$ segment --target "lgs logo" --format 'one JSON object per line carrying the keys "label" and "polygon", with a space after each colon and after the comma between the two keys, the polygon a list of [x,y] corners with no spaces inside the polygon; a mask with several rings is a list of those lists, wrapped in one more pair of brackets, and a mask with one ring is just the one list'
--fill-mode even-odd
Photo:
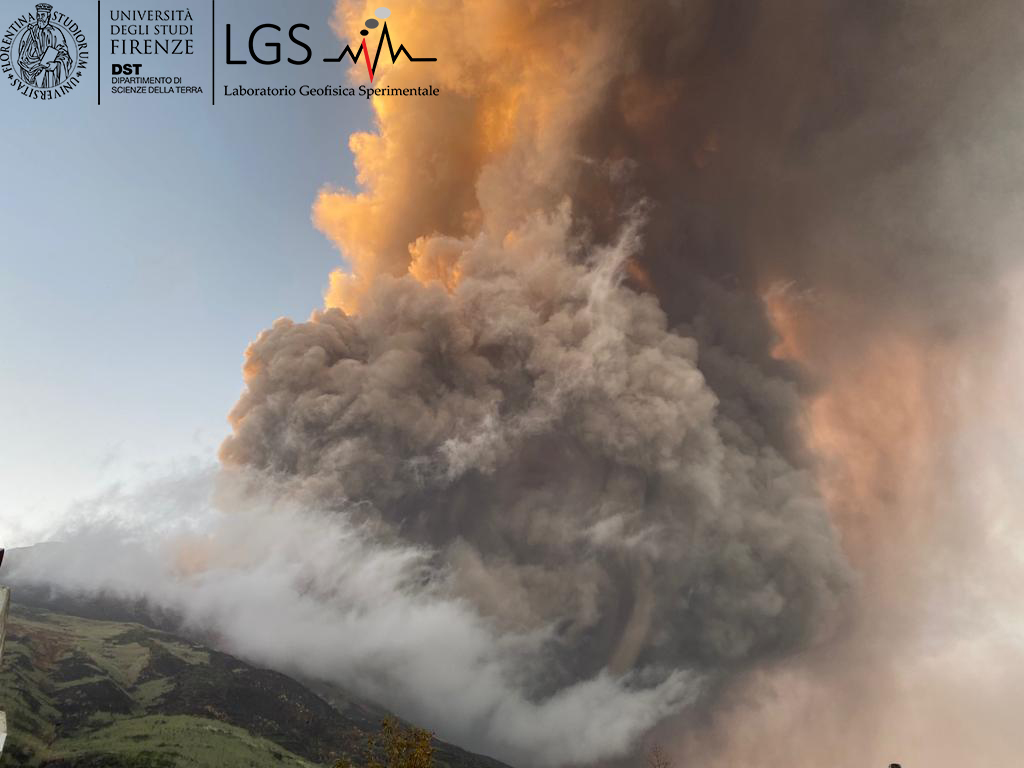
{"label": "lgs logo", "polygon": [[[322,59],[326,63],[341,62],[347,55],[354,64],[362,57],[365,63],[370,80],[373,80],[385,41],[393,64],[404,54],[409,62],[433,62],[438,59],[431,57],[413,57],[402,43],[396,51],[393,46],[385,19],[390,16],[390,10],[385,7],[375,9],[375,17],[365,20],[365,28],[360,31],[362,41],[354,50],[347,44],[337,57]],[[265,42],[262,46],[273,51],[272,58],[265,58],[257,52],[256,37],[262,30],[269,29],[278,32],[282,31],[278,25],[268,23],[259,25],[252,29],[248,38],[248,52],[254,62],[264,65],[273,65],[279,63],[282,57],[281,44],[277,42]],[[310,30],[307,24],[293,24],[288,31],[288,38],[294,46],[306,52],[301,58],[287,57],[288,64],[303,65],[311,61],[313,54],[311,47],[296,34],[298,30]],[[244,65],[249,62],[245,59],[233,59],[231,24],[226,24],[226,63],[230,65]],[[375,29],[381,25],[381,29],[372,63],[366,40],[370,29]]]}

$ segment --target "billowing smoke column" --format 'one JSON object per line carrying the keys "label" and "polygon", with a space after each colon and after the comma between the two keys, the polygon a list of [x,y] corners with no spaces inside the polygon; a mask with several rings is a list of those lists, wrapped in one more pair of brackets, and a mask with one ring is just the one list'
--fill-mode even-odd
{"label": "billowing smoke column", "polygon": [[[269,473],[309,502],[372,522],[396,540],[429,547],[459,594],[501,631],[549,633],[544,663],[523,674],[525,689],[539,699],[593,675],[633,673],[635,685],[651,685],[675,669],[694,673],[709,700],[733,674],[811,645],[842,625],[849,578],[818,489],[822,488],[862,578],[872,621],[913,615],[922,576],[904,562],[934,554],[918,535],[944,483],[943,441],[955,428],[941,380],[1002,313],[994,282],[1006,270],[1007,194],[1021,186],[1004,168],[1021,150],[1006,140],[1021,113],[995,98],[1020,69],[1019,10],[1004,1],[969,10],[944,3],[593,2],[396,3],[390,30],[418,55],[437,55],[438,64],[399,66],[380,77],[381,85],[439,84],[440,99],[375,99],[378,131],[352,137],[362,191],[323,191],[314,210],[315,223],[338,244],[351,267],[332,276],[327,306],[307,323],[280,321],[248,350],[247,391],[232,414],[234,433],[221,450],[224,462]],[[342,4],[336,29],[346,40],[372,9]],[[889,665],[848,640],[842,652],[882,678]],[[730,749],[688,745],[703,761]],[[824,687],[842,697],[847,681]]]}
{"label": "billowing smoke column", "polygon": [[462,593],[503,627],[526,632],[557,626],[558,662],[543,675],[544,687],[611,669],[619,674],[640,665],[678,668],[727,666],[806,643],[835,606],[846,579],[830,527],[811,480],[718,409],[718,399],[698,368],[698,344],[669,330],[655,299],[618,284],[624,261],[640,246],[631,227],[609,248],[573,243],[567,205],[550,217],[539,215],[495,244],[485,235],[466,240],[438,239],[420,246],[457,258],[461,277],[448,293],[439,282],[377,276],[353,316],[331,309],[303,324],[281,321],[250,348],[247,391],[233,413],[236,434],[224,444],[223,459],[298,478],[293,490],[321,507],[361,505],[359,514],[381,519],[400,537],[436,548]]}
{"label": "billowing smoke column", "polygon": [[[676,184],[661,176],[650,136],[666,117],[689,108],[677,78],[707,45],[717,14],[710,6],[642,7],[606,2],[537,7],[525,13],[520,3],[464,8],[396,8],[391,31],[415,52],[442,45],[437,68],[406,66],[383,76],[384,86],[439,79],[447,99],[376,101],[380,135],[353,138],[363,194],[323,193],[316,207],[316,220],[352,260],[354,273],[334,276],[328,309],[302,324],[282,320],[250,347],[246,365],[247,390],[231,415],[235,434],[222,446],[222,460],[280,477],[306,502],[384,524],[391,536],[434,549],[459,593],[504,631],[552,633],[548,661],[526,685],[538,697],[606,671],[659,680],[675,669],[715,674],[800,647],[822,635],[834,619],[849,578],[812,476],[795,465],[790,422],[796,400],[794,385],[764,349],[750,359],[700,341],[717,329],[669,328],[669,319],[641,278],[626,286],[631,266],[638,275],[674,235],[659,232],[676,200],[656,201]],[[680,147],[661,146],[666,163],[701,173],[680,135]],[[663,261],[690,261],[681,241]],[[339,20],[339,31],[357,27],[361,10]],[[435,35],[443,20],[457,19],[455,34]],[[771,339],[761,310],[761,339],[741,339],[750,346]],[[749,310],[740,296],[731,312],[738,323]],[[718,320],[690,312],[693,323]],[[694,295],[714,290],[692,284]]]}

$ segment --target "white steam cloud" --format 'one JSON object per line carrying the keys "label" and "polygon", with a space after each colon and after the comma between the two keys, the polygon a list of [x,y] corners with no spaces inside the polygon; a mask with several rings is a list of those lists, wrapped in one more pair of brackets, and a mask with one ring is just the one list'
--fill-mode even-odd
{"label": "white steam cloud", "polygon": [[[181,505],[193,513],[189,522],[168,528],[166,517],[143,511],[167,488],[162,482],[130,493],[109,494],[91,506],[109,520],[91,522],[64,533],[69,542],[19,551],[10,560],[9,578],[19,587],[48,587],[65,596],[106,596],[145,606],[181,627],[251,661],[311,679],[333,682],[430,725],[467,747],[487,750],[513,760],[539,761],[546,764],[585,763],[624,750],[654,723],[696,699],[702,683],[698,676],[677,671],[651,684],[634,674],[614,675],[603,673],[561,689],[543,700],[529,699],[520,680],[525,669],[541,669],[552,638],[543,631],[527,635],[501,634],[466,601],[453,596],[449,574],[433,565],[430,550],[382,543],[375,531],[338,512],[328,515],[298,509],[284,500],[255,497],[250,477],[244,484],[245,515],[225,515],[182,494]],[[213,492],[210,474],[174,481]],[[221,502],[238,479],[219,477]]]}

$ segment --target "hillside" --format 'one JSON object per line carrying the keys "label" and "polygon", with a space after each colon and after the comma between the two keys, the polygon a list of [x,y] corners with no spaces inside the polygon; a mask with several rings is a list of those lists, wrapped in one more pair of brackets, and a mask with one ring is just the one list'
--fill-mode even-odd
{"label": "hillside", "polygon": [[[49,766],[67,768],[169,768],[179,766],[207,766],[251,768],[328,765],[343,755],[359,761],[367,736],[387,713],[370,705],[358,703],[339,691],[329,696],[334,705],[295,680],[275,672],[258,669],[235,658],[140,624],[89,619],[14,603],[10,614],[6,647],[0,673],[0,709],[7,710],[10,734],[1,766]],[[501,768],[498,762],[437,741],[437,765],[455,768]]]}

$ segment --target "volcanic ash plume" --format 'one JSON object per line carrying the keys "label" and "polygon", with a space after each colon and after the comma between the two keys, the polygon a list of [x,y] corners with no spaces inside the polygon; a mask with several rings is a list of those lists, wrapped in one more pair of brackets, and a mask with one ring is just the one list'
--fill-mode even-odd
{"label": "volcanic ash plume", "polygon": [[319,507],[364,505],[360,513],[384,520],[398,536],[438,549],[462,593],[499,625],[522,632],[557,627],[558,664],[544,673],[545,687],[609,669],[620,674],[636,667],[713,668],[788,649],[813,637],[822,616],[834,610],[845,576],[822,505],[807,474],[794,469],[772,448],[752,445],[740,426],[718,413],[716,397],[697,368],[696,342],[670,332],[655,299],[619,285],[623,263],[639,246],[632,228],[611,248],[572,242],[567,206],[550,217],[539,216],[494,245],[486,234],[468,240],[437,239],[425,247],[446,249],[462,275],[450,293],[439,282],[378,276],[362,298],[359,315],[329,309],[302,325],[282,320],[252,346],[247,360],[248,390],[232,414],[237,428],[222,450],[225,461],[295,477],[295,491]]}
{"label": "volcanic ash plume", "polygon": [[[910,726],[879,727],[890,718],[905,724],[908,691],[950,702],[955,695],[921,659],[923,637],[961,640],[960,631],[930,613],[945,584],[926,563],[962,566],[945,539],[972,515],[961,494],[971,471],[954,457],[957,431],[974,408],[951,381],[973,375],[979,343],[1001,326],[1004,304],[997,282],[1011,267],[1012,204],[1022,187],[1005,162],[1020,155],[1021,111],[994,98],[1020,80],[1019,8],[1000,1],[965,11],[951,3],[834,3],[598,2],[405,4],[388,23],[411,50],[439,56],[435,67],[400,66],[384,74],[383,85],[439,84],[442,99],[373,101],[379,129],[352,137],[361,191],[324,190],[313,212],[317,225],[339,245],[351,269],[333,274],[326,309],[301,325],[283,321],[253,344],[224,462],[274,475],[299,499],[381,526],[387,537],[429,548],[454,590],[499,633],[546,633],[540,661],[518,666],[517,680],[536,703],[597,675],[628,676],[635,690],[684,669],[700,692],[677,702],[668,741],[698,762],[821,760],[856,766],[919,742]],[[798,737],[803,721],[832,701],[826,736]],[[819,486],[861,577],[851,580],[832,533]],[[371,9],[341,5],[336,29],[346,39]],[[762,740],[696,738],[708,733],[763,732]],[[862,586],[855,612],[841,610],[854,580]],[[901,665],[915,682],[897,689],[888,683]],[[617,755],[638,731],[596,753]],[[855,735],[844,741],[842,723],[856,722]],[[729,714],[703,721],[716,703]],[[812,647],[831,636],[824,658]],[[800,650],[795,668],[780,660]]]}
{"label": "volcanic ash plume", "polygon": [[[730,406],[705,372],[698,328],[672,330],[656,296],[642,289],[651,247],[644,239],[666,216],[649,194],[659,191],[630,149],[661,111],[672,112],[684,96],[667,71],[648,83],[658,66],[680,67],[699,55],[712,7],[695,2],[658,10],[662,24],[637,25],[656,16],[652,9],[608,2],[559,4],[526,10],[518,3],[395,8],[390,32],[415,52],[445,44],[437,68],[397,67],[382,77],[386,87],[439,79],[445,98],[374,102],[379,131],[352,139],[363,192],[323,192],[315,218],[351,261],[353,272],[334,276],[326,310],[302,324],[281,320],[249,348],[246,365],[247,390],[231,415],[234,431],[220,454],[227,465],[267,473],[306,504],[378,526],[393,540],[431,549],[455,592],[499,632],[546,635],[540,659],[516,673],[527,695],[539,703],[580,682],[609,674],[642,689],[683,671],[712,691],[728,673],[820,640],[838,620],[849,578],[812,475],[795,465],[792,419],[798,398],[789,370],[766,354],[745,360],[721,346],[709,354]],[[369,10],[342,8],[338,31],[356,30]],[[751,411],[772,404],[779,408],[764,424]]]}

